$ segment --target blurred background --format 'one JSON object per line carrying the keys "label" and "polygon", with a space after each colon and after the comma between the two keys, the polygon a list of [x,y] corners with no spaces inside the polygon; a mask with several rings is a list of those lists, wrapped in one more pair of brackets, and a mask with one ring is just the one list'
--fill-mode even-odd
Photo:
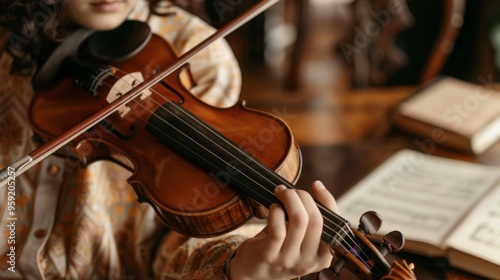
{"label": "blurred background", "polygon": [[[227,38],[241,66],[243,78],[242,99],[246,100],[249,107],[266,111],[282,117],[289,125],[301,149],[302,159],[302,171],[297,186],[307,190],[313,180],[320,179],[337,198],[383,160],[396,151],[404,148],[423,149],[415,145],[419,138],[399,130],[392,124],[390,114],[399,102],[415,94],[418,89],[438,76],[449,76],[475,84],[485,85],[498,82],[500,61],[500,1],[488,0],[281,0],[262,15],[241,27]],[[257,0],[178,0],[177,4],[198,15],[215,27],[219,27],[254,4]],[[445,261],[408,254],[402,256],[415,263],[418,279],[483,279],[478,276],[448,267]],[[433,144],[425,147],[427,153],[489,164],[499,165],[500,141],[492,149],[480,155],[469,155],[439,148]]]}
{"label": "blurred background", "polygon": [[[398,102],[411,94],[419,86],[439,75],[448,75],[477,84],[497,81],[499,60],[496,54],[500,44],[500,2],[491,0],[468,1],[464,0],[281,0],[262,15],[248,23],[227,37],[239,61],[243,74],[242,97],[250,107],[270,111],[286,112],[285,120],[290,124],[299,145],[335,145],[385,135],[390,128],[387,112]],[[198,15],[215,27],[219,27],[254,4],[258,0],[178,0],[177,4]]]}

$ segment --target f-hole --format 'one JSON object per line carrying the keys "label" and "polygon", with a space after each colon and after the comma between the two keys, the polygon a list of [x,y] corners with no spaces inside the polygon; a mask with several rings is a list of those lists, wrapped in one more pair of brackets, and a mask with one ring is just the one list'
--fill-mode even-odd
{"label": "f-hole", "polygon": [[101,121],[100,125],[114,135],[119,138],[124,140],[128,140],[132,138],[135,134],[135,126],[131,125],[129,128],[129,132],[128,134],[124,134],[116,129],[109,121],[105,120]]}

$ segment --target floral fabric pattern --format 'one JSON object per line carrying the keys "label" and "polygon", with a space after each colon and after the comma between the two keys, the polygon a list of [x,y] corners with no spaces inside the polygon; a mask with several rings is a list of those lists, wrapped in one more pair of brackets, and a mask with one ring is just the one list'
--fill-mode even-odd
{"label": "floral fabric pattern", "polygon": [[[226,279],[225,272],[234,251],[244,239],[255,234],[262,226],[243,227],[226,236],[208,239],[187,238],[165,228],[149,205],[137,203],[137,196],[126,180],[132,173],[117,165],[106,161],[99,161],[82,168],[76,162],[55,156],[51,156],[16,178],[15,211],[16,222],[15,235],[16,268],[10,270],[8,253],[11,245],[6,242],[11,232],[7,226],[9,215],[7,208],[8,194],[6,188],[0,189],[0,216],[2,226],[0,230],[0,279],[217,279]],[[3,51],[0,58],[0,169],[5,167],[35,149],[27,114],[30,102],[34,95],[29,77],[10,75],[9,70],[13,59]],[[192,93],[211,105],[224,107],[232,105],[237,101],[241,85],[241,79],[238,65],[227,43],[220,40],[198,54],[190,62],[191,71],[196,82]],[[182,54],[212,33],[213,29],[199,19],[174,6],[168,6],[171,17],[149,16],[147,1],[140,0],[129,18],[147,21],[154,32],[167,40]]]}

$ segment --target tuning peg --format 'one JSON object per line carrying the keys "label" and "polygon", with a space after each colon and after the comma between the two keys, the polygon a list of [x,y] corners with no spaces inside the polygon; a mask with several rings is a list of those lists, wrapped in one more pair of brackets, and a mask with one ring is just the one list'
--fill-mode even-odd
{"label": "tuning peg", "polygon": [[331,269],[323,269],[318,275],[318,280],[333,280],[338,279],[339,275]]}
{"label": "tuning peg", "polygon": [[388,253],[391,252],[397,252],[403,248],[405,243],[405,241],[404,237],[401,232],[397,231],[392,231],[383,237],[383,241],[379,249],[380,253],[384,256]]}
{"label": "tuning peg", "polygon": [[363,214],[360,218],[359,223],[360,221],[360,225],[358,227],[358,232],[359,232],[365,235],[368,234],[373,234],[377,232],[380,228],[382,223],[382,220],[378,213],[377,213],[373,211],[368,211]]}
{"label": "tuning peg", "polygon": [[330,270],[333,271],[338,277],[340,274],[340,272],[344,266],[346,262],[344,258],[340,257],[339,257],[331,267],[330,265]]}

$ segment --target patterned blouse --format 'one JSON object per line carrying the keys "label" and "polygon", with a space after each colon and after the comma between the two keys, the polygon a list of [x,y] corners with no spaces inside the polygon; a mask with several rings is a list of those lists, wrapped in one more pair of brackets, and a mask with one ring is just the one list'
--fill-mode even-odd
{"label": "patterned blouse", "polygon": [[[129,172],[113,163],[100,161],[83,168],[79,168],[56,156],[51,156],[17,178],[15,186],[15,195],[6,188],[0,189],[0,216],[2,220],[0,231],[0,279],[7,279],[226,279],[226,269],[233,252],[244,239],[257,233],[262,227],[258,225],[247,225],[227,235],[208,239],[187,238],[165,228],[149,205],[137,203],[135,191],[126,183]],[[34,94],[29,78],[9,74],[12,58],[4,52],[0,52],[0,169],[5,167],[35,149],[27,114],[27,109]],[[226,41],[219,40],[190,60],[190,67],[197,85],[191,91],[206,102],[216,106],[229,106],[236,102],[240,89],[241,78],[237,63]],[[166,8],[174,14],[167,16],[148,16],[148,6],[145,1],[139,0],[130,18],[148,21],[154,32],[164,37],[181,53],[185,52],[214,31],[199,19],[174,6]],[[7,205],[16,206],[9,209]]]}

